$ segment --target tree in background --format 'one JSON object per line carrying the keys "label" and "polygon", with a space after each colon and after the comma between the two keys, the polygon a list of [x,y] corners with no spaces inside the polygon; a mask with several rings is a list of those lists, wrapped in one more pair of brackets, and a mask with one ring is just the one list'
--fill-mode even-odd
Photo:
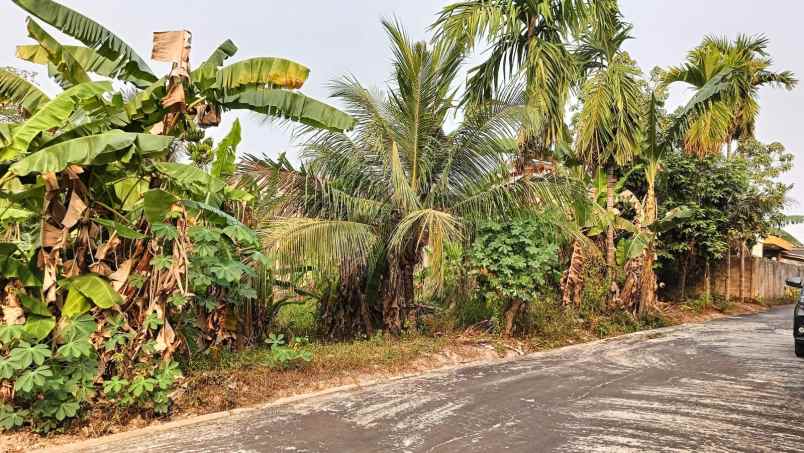
{"label": "tree in background", "polygon": [[569,44],[581,32],[587,28],[589,22],[608,18],[605,14],[598,14],[599,10],[616,3],[606,0],[542,0],[532,1],[510,0],[471,0],[445,6],[434,26],[439,36],[456,43],[467,49],[472,49],[480,41],[489,41],[491,45],[488,58],[472,70],[466,89],[466,101],[471,104],[490,100],[513,80],[524,78],[524,91],[528,110],[528,121],[520,134],[520,155],[517,165],[519,172],[533,159],[552,159],[555,145],[567,146],[571,140],[566,126],[565,115],[571,88],[578,86],[581,74],[578,62]]}
{"label": "tree in background", "polygon": [[684,138],[684,148],[689,152],[700,155],[719,152],[727,144],[727,154],[731,154],[731,143],[735,140],[741,141],[753,138],[759,110],[758,92],[763,86],[780,87],[790,90],[797,85],[797,80],[791,71],[774,72],[769,69],[772,63],[767,50],[768,42],[767,37],[739,35],[734,43],[722,37],[707,36],[700,45],[688,53],[686,63],[678,67],[672,67],[665,73],[664,84],[683,82],[699,90],[712,80],[722,84],[722,97],[691,123]]}
{"label": "tree in background", "polygon": [[[640,82],[640,71],[633,60],[621,48],[624,41],[630,38],[630,25],[622,21],[619,11],[610,9],[611,19],[600,23],[582,37],[582,53],[590,69],[588,78],[584,83],[579,97],[582,103],[576,125],[575,154],[591,169],[605,169],[607,176],[607,210],[613,214],[615,207],[615,196],[616,172],[631,163],[640,153],[642,136],[642,119],[645,106],[641,99]],[[611,223],[607,229],[606,254],[610,280],[614,285],[615,253],[615,227]]]}

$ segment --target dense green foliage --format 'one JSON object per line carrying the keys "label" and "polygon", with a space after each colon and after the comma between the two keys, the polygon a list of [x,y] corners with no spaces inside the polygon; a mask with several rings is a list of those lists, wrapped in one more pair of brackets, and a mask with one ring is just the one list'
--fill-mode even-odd
{"label": "dense green foliage", "polygon": [[469,252],[472,267],[471,273],[478,281],[476,297],[480,297],[493,307],[499,322],[506,308],[513,301],[531,303],[542,298],[554,299],[556,287],[560,278],[559,253],[560,244],[554,224],[532,217],[503,224],[497,223],[488,223],[478,228],[477,235]]}
{"label": "dense green foliage", "polygon": [[[309,68],[286,59],[263,56],[229,63],[238,48],[228,39],[196,67],[190,67],[190,36],[184,32],[155,33],[155,59],[172,63],[172,72],[160,78],[130,46],[102,25],[51,0],[13,0],[32,16],[25,24],[34,43],[18,47],[17,57],[43,66],[64,91],[51,97],[35,86],[32,73],[0,68],[0,428],[59,429],[90,407],[151,416],[170,414],[172,393],[183,378],[187,361],[212,362],[245,347],[265,347],[263,362],[282,371],[311,361],[311,340],[394,337],[416,330],[433,334],[464,328],[535,336],[543,343],[582,331],[601,337],[662,324],[656,268],[663,282],[684,288],[687,276],[797,219],[783,215],[790,187],[777,181],[794,160],[780,143],[762,144],[754,136],[760,86],[792,88],[797,82],[792,73],[772,71],[765,37],[706,38],[679,67],[652,71],[650,81],[623,47],[633,31],[614,0],[469,0],[446,6],[436,20],[432,42],[413,41],[399,24],[383,21],[393,56],[390,83],[380,92],[349,76],[332,83],[332,95],[345,112],[297,92],[308,78]],[[237,154],[242,132],[240,121],[218,142],[205,136],[227,110],[242,109],[300,124],[300,161]],[[696,89],[687,104],[670,114],[663,108],[670,83],[687,83]],[[459,74],[471,50],[488,42],[490,51],[461,88]],[[63,46],[39,21],[83,44]]]}

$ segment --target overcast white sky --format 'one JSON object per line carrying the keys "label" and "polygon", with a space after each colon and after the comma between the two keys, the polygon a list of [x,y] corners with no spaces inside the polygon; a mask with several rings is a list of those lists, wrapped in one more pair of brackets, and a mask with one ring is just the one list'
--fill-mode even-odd
{"label": "overcast white sky", "polygon": [[[65,4],[86,14],[114,31],[147,58],[150,52],[152,31],[187,29],[193,32],[193,62],[202,61],[222,40],[231,39],[241,48],[235,58],[278,56],[289,58],[309,66],[312,73],[302,92],[323,100],[328,96],[327,82],[346,74],[353,74],[366,85],[383,86],[390,71],[388,43],[380,24],[380,18],[397,16],[413,38],[427,39],[427,29],[439,10],[449,0],[359,0],[327,1],[227,0],[160,1],[152,0],[62,0]],[[707,34],[725,35],[733,38],[739,33],[764,34],[770,38],[770,49],[777,70],[791,70],[804,79],[804,60],[801,56],[800,18],[804,15],[804,2],[785,0],[766,0],[759,6],[755,0],[620,0],[627,19],[634,24],[634,38],[625,46],[646,72],[654,67],[679,64],[687,52]],[[798,183],[791,195],[800,203],[790,209],[790,213],[804,213],[804,126],[800,115],[804,106],[803,86],[791,92],[767,89],[761,92],[761,114],[757,131],[760,141],[780,141],[797,156],[796,168],[783,179],[789,183]],[[0,3],[0,66],[10,65],[40,71],[38,82],[51,92],[59,91],[47,81],[45,68],[29,66],[14,58],[14,45],[28,43],[24,23],[25,13],[8,0]],[[283,150],[294,156],[289,129],[266,125],[254,116],[243,114],[244,140],[239,151],[276,156]],[[686,101],[690,92],[676,88],[670,101],[671,107]],[[220,128],[210,135],[224,135],[235,116],[230,113]],[[789,228],[799,238],[804,239],[804,225]],[[157,73],[166,73],[168,68],[159,62],[150,65]]]}

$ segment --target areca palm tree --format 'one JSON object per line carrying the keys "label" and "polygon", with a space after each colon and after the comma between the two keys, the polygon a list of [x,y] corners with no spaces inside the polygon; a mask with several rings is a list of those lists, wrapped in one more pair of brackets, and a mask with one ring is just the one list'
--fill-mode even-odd
{"label": "areca palm tree", "polygon": [[485,39],[491,43],[487,59],[472,70],[465,96],[470,103],[481,102],[494,96],[495,91],[506,85],[504,80],[521,76],[525,78],[526,103],[529,108],[529,122],[520,137],[520,170],[531,157],[544,157],[555,145],[569,143],[569,139],[565,119],[565,111],[571,88],[577,85],[581,75],[578,63],[569,46],[573,37],[585,28],[589,19],[598,20],[598,6],[613,2],[602,0],[472,0],[454,3],[444,8],[434,26],[440,35],[469,49],[473,48],[476,42]]}
{"label": "areca palm tree", "polygon": [[734,43],[722,37],[707,36],[700,45],[688,53],[686,64],[671,68],[665,73],[664,84],[683,82],[698,90],[704,87],[707,83],[717,79],[723,84],[721,99],[703,112],[690,125],[684,139],[685,149],[689,152],[701,155],[720,151],[725,143],[730,151],[732,140],[741,140],[753,137],[759,109],[758,92],[763,86],[779,87],[791,90],[798,82],[791,71],[774,72],[770,70],[772,61],[768,53],[768,38],[761,36],[739,35]]}
{"label": "areca palm tree", "polygon": [[[521,123],[522,106],[516,100],[498,101],[468,109],[462,123],[453,131],[445,130],[445,121],[456,106],[453,84],[463,59],[463,50],[451,42],[439,41],[432,45],[411,42],[398,25],[384,22],[394,53],[393,77],[386,93],[371,91],[350,77],[334,83],[334,96],[342,101],[358,123],[351,134],[326,131],[313,134],[303,147],[301,169],[290,172],[283,168],[281,216],[264,224],[266,243],[281,261],[291,265],[306,264],[339,272],[343,298],[339,303],[360,307],[350,312],[363,317],[363,329],[370,332],[373,313],[381,312],[385,330],[399,334],[407,311],[413,304],[414,270],[426,256],[437,279],[441,275],[445,243],[467,240],[476,221],[512,215],[516,209],[564,196],[561,187],[527,177],[510,177],[511,158],[516,152],[515,134]],[[344,332],[337,336],[353,335],[358,332]]]}
{"label": "areca palm tree", "polygon": [[[642,119],[644,107],[641,96],[639,80],[641,72],[621,46],[624,41],[629,38],[630,25],[624,23],[616,9],[611,9],[611,24],[596,27],[583,37],[582,50],[589,69],[589,76],[582,86],[580,97],[583,103],[576,127],[575,153],[588,167],[605,169],[607,176],[607,208],[613,216],[615,203],[616,170],[632,162],[640,152]],[[607,230],[607,263],[611,272],[615,265],[614,225],[610,224]]]}

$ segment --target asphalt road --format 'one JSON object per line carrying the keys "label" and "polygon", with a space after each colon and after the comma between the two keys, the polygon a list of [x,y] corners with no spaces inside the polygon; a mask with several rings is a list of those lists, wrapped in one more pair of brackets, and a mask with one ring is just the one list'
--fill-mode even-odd
{"label": "asphalt road", "polygon": [[699,325],[683,326],[524,357],[515,361],[455,369],[324,396],[162,432],[150,432],[83,452],[442,452],[641,451],[781,452],[804,451],[804,361],[794,357],[791,330],[791,305],[764,314],[726,319]]}

